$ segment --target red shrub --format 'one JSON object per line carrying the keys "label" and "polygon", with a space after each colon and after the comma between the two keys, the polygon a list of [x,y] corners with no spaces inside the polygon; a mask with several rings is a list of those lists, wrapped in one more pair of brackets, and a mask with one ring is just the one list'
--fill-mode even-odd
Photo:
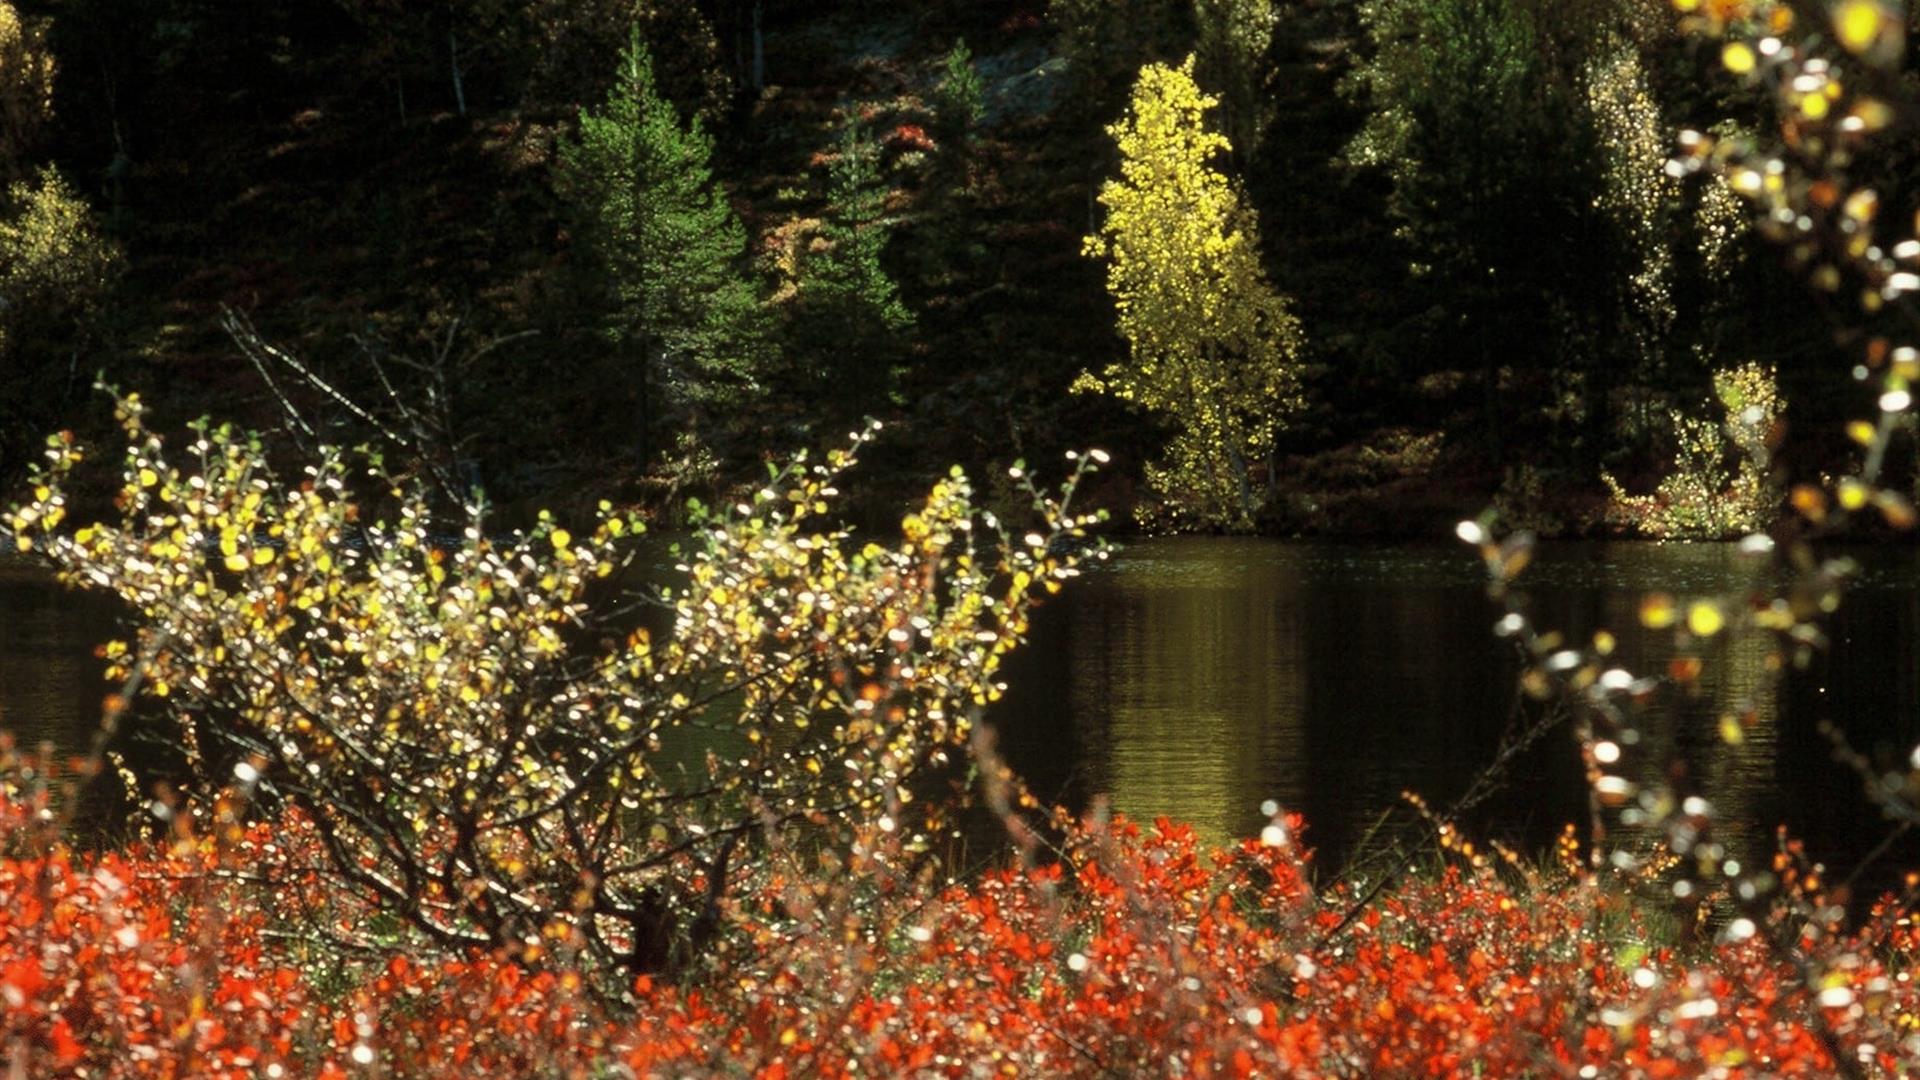
{"label": "red shrub", "polygon": [[637,1075],[1063,1075],[1402,1076],[1631,1075],[1828,1075],[1834,1070],[1816,1017],[1871,1076],[1910,1070],[1916,930],[1891,906],[1850,935],[1808,928],[1790,964],[1753,938],[1682,953],[1654,942],[1624,894],[1518,868],[1453,867],[1391,888],[1342,927],[1348,894],[1311,888],[1295,820],[1230,849],[1207,853],[1185,825],[1115,822],[1072,829],[1055,863],[993,872],[972,883],[935,887],[898,868],[872,830],[853,864],[808,875],[770,869],[734,906],[736,931],[711,971],[687,986],[638,983],[631,1004],[596,1002],[542,943],[513,958],[436,956],[378,944],[364,932],[367,913],[349,897],[328,897],[326,916],[367,944],[346,953],[313,945],[309,829],[299,820],[89,856],[55,843],[24,851],[39,804],[0,801],[13,853],[0,864],[0,989],[7,1002],[2,1046],[27,1075],[348,1077],[372,1069],[404,1077],[598,1075],[622,1065]]}

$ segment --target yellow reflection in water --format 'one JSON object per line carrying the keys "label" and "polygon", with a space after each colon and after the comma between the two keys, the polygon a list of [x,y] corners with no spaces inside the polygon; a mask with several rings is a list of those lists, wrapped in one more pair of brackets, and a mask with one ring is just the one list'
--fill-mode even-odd
{"label": "yellow reflection in water", "polygon": [[1275,781],[1292,774],[1307,752],[1302,721],[1307,669],[1298,575],[1259,556],[1262,548],[1215,540],[1204,546],[1180,546],[1178,565],[1139,565],[1096,626],[1076,628],[1072,651],[1073,711],[1102,776],[1099,785],[1120,812],[1144,821],[1163,815],[1191,822],[1209,841],[1224,842],[1243,830],[1265,797],[1287,802],[1300,794]]}
{"label": "yellow reflection in water", "polygon": [[95,598],[78,596],[59,587],[39,564],[8,558],[0,560],[0,725],[29,747],[44,740],[65,754],[81,750],[99,714],[99,705],[107,689],[91,650],[111,632],[107,605]]}
{"label": "yellow reflection in water", "polygon": [[[1670,783],[1677,795],[1699,794],[1712,804],[1720,842],[1738,859],[1764,858],[1773,845],[1776,824],[1767,813],[1777,787],[1780,705],[1767,661],[1774,648],[1772,635],[1757,630],[1720,634],[1700,657],[1705,661],[1695,696],[1678,695],[1640,718],[1634,780],[1643,785]],[[1632,633],[1637,616],[1635,594],[1622,592],[1606,594],[1599,605],[1604,626],[1628,628],[1616,658],[1636,675],[1661,674],[1676,655],[1671,633]],[[1722,716],[1737,716],[1737,737],[1730,741],[1722,731]],[[1632,839],[1637,831],[1627,827],[1616,839]]]}

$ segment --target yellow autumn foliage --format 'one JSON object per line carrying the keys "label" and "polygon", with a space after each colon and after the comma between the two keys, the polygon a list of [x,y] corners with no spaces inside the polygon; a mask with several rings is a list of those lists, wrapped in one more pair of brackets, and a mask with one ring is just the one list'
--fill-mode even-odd
{"label": "yellow autumn foliage", "polygon": [[1227,138],[1206,128],[1205,117],[1217,102],[1194,83],[1192,58],[1178,68],[1154,63],[1142,68],[1127,116],[1109,128],[1122,153],[1121,176],[1104,184],[1098,198],[1108,213],[1100,232],[1085,241],[1086,254],[1108,260],[1108,290],[1116,303],[1118,329],[1129,345],[1128,360],[1080,377],[1075,389],[1106,392],[1162,416],[1176,427],[1163,464],[1149,469],[1149,478],[1172,509],[1213,527],[1247,528],[1257,506],[1251,463],[1269,458],[1280,419],[1297,405],[1300,331],[1284,300],[1268,283],[1259,259],[1255,214],[1244,206],[1237,187],[1212,164],[1230,148]]}
{"label": "yellow autumn foliage", "polygon": [[55,64],[53,57],[45,48],[41,29],[37,24],[24,20],[12,4],[0,0],[0,179],[14,173],[28,156],[52,110],[52,95]]}
{"label": "yellow autumn foliage", "polygon": [[0,309],[0,356],[9,348],[9,329],[17,332],[29,323],[86,318],[103,297],[119,265],[119,253],[97,228],[89,207],[57,172],[47,167],[30,181],[15,181],[0,198],[0,294],[10,302]]}
{"label": "yellow autumn foliage", "polygon": [[937,483],[893,543],[863,542],[823,517],[859,447],[793,463],[679,550],[678,585],[640,590],[653,617],[636,626],[606,612],[635,606],[618,571],[668,553],[634,546],[644,523],[603,503],[595,520],[566,528],[544,513],[531,532],[488,533],[477,515],[438,528],[423,493],[403,480],[381,477],[398,502],[382,521],[353,497],[366,463],[329,449],[292,480],[277,475],[257,438],[201,424],[186,447],[171,447],[147,425],[139,398],[122,398],[117,412],[126,437],[115,516],[75,529],[67,519],[82,451],[67,434],[53,437],[29,499],[0,516],[20,547],[48,558],[66,583],[119,595],[138,627],[134,640],[106,649],[112,678],[138,675],[206,780],[218,787],[236,756],[260,775],[263,795],[302,809],[324,838],[333,881],[442,947],[509,947],[559,920],[587,965],[612,977],[665,967],[702,947],[702,914],[738,883],[727,869],[735,847],[803,831],[829,848],[859,823],[887,814],[903,821],[918,778],[964,752],[977,711],[1000,696],[999,664],[1026,633],[1031,608],[1098,549],[1080,538],[1096,518],[1034,491],[1038,531],[999,540],[959,469]]}

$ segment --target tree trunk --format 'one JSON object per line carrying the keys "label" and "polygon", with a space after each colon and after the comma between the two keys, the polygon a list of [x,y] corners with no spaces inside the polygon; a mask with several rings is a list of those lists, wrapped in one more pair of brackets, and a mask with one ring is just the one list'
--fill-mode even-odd
{"label": "tree trunk", "polygon": [[652,449],[651,440],[652,404],[648,373],[644,368],[640,377],[639,395],[640,399],[639,429],[638,438],[638,455],[640,464],[643,469],[650,463]]}
{"label": "tree trunk", "polygon": [[[1239,424],[1235,423],[1231,412],[1221,400],[1218,391],[1209,389],[1205,395],[1206,406],[1214,412],[1218,419],[1217,429],[1238,494],[1245,524],[1251,527],[1254,515],[1254,502],[1252,497],[1249,466],[1239,444]],[[1209,367],[1219,367],[1219,359],[1209,350],[1207,360]],[[1188,386],[1194,385],[1190,378]]]}
{"label": "tree trunk", "polygon": [[1254,518],[1254,504],[1251,493],[1249,471],[1244,457],[1239,448],[1229,443],[1227,447],[1229,460],[1240,499],[1245,523],[1250,526]]}
{"label": "tree trunk", "polygon": [[653,419],[653,405],[651,389],[652,376],[656,363],[653,343],[643,334],[640,344],[639,355],[642,363],[638,372],[639,408],[637,448],[639,463],[643,470],[650,464],[653,448],[651,434]]}
{"label": "tree trunk", "polygon": [[462,75],[458,58],[457,36],[453,30],[449,29],[448,38],[452,86],[458,115],[463,117],[467,114]]}
{"label": "tree trunk", "polygon": [[751,15],[752,62],[751,84],[756,94],[764,89],[765,79],[764,43],[762,25],[762,2],[755,0]]}

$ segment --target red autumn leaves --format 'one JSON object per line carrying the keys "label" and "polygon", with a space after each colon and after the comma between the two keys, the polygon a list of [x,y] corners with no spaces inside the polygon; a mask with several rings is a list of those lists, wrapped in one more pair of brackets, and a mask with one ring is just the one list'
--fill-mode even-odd
{"label": "red autumn leaves", "polygon": [[[1660,943],[1640,903],[1551,871],[1449,867],[1390,888],[1335,934],[1351,894],[1311,888],[1304,851],[1252,842],[1208,854],[1185,826],[1120,822],[1072,828],[1052,862],[946,886],[924,883],[868,904],[840,881],[766,877],[730,909],[735,928],[710,965],[675,986],[639,979],[630,1002],[604,1000],[564,966],[526,967],[508,958],[434,955],[404,941],[349,953],[317,944],[326,919],[352,925],[369,942],[368,910],[308,872],[311,836],[296,817],[216,841],[190,838],[91,855],[33,838],[32,806],[5,803],[9,853],[0,866],[0,993],[7,1003],[0,1047],[26,1074],[124,1077],[590,1075],[919,1075],[1417,1076],[1609,1075],[1829,1075],[1833,1065],[1814,1025],[1819,1013],[1870,1075],[1896,1075],[1913,1058],[1915,931],[1892,909],[1847,934],[1800,930],[1806,968],[1782,962],[1753,941],[1681,948]],[[818,900],[796,906],[795,888]]]}

